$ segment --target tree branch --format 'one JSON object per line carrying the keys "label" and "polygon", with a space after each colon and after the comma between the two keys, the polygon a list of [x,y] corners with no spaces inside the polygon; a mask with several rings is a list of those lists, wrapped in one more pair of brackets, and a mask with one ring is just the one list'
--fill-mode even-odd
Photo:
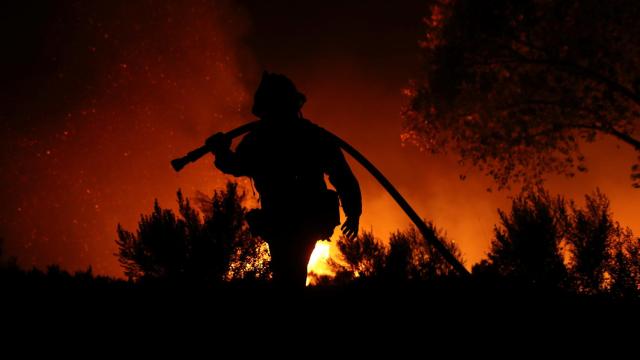
{"label": "tree branch", "polygon": [[620,94],[640,106],[640,95],[620,83],[605,76],[591,69],[571,62],[558,60],[551,60],[547,59],[541,60],[531,59],[512,49],[513,53],[517,54],[518,58],[510,61],[505,61],[502,63],[521,63],[535,65],[544,65],[558,68],[565,71],[565,72],[587,77],[606,86],[611,90]]}
{"label": "tree branch", "polygon": [[636,151],[640,151],[640,140],[639,140],[624,132],[619,131],[616,129],[612,127],[611,127],[606,130],[603,130],[603,132],[607,133],[630,145],[634,147]]}

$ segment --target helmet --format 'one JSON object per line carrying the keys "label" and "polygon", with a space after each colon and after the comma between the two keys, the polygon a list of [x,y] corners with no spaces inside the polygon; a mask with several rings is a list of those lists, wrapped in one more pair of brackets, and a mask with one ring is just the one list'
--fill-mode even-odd
{"label": "helmet", "polygon": [[254,102],[252,110],[253,114],[259,117],[263,117],[269,114],[285,115],[286,114],[298,114],[306,100],[305,95],[299,92],[291,80],[284,75],[272,73],[265,71],[254,97]]}

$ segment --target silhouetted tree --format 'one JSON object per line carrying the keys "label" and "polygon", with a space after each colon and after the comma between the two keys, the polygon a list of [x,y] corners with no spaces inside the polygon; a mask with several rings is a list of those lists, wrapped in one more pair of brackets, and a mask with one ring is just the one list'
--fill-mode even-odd
{"label": "silhouetted tree", "polygon": [[614,244],[620,242],[624,232],[622,228],[618,223],[613,221],[609,206],[609,201],[604,194],[598,190],[592,195],[587,195],[585,209],[579,209],[575,203],[571,203],[570,226],[567,236],[568,249],[571,256],[571,274],[575,282],[576,289],[581,292],[592,294],[597,293],[603,290],[605,273],[613,252],[612,248]]}
{"label": "silhouetted tree", "polygon": [[[175,279],[184,278],[187,270],[188,252],[191,241],[190,236],[195,234],[191,233],[189,229],[197,228],[198,224],[187,224],[191,219],[178,219],[172,210],[161,209],[156,199],[151,215],[141,215],[136,234],[126,231],[119,224],[117,229],[118,237],[117,243],[119,248],[119,260],[125,271],[125,275],[131,279],[138,280],[145,277],[150,278]],[[190,206],[188,202],[184,202],[181,192],[178,192],[178,201],[181,207]]]}
{"label": "silhouetted tree", "polygon": [[[258,279],[270,277],[268,247],[264,241],[251,235],[245,217],[247,210],[242,204],[245,197],[243,193],[239,193],[236,182],[228,182],[225,191],[215,191],[211,198],[201,194],[198,198],[199,206],[204,216],[204,228],[203,235],[194,246],[193,253],[198,265],[198,273],[205,274],[207,269],[214,270],[208,277],[218,279],[219,274],[223,274],[227,280],[243,278]],[[218,264],[218,269],[212,269],[210,264]]]}
{"label": "silhouetted tree", "polygon": [[640,238],[635,238],[629,229],[625,229],[622,233],[618,240],[613,246],[613,255],[608,267],[607,272],[610,278],[610,284],[609,286],[611,294],[617,297],[628,298],[637,298],[640,294]]}
{"label": "silhouetted tree", "polygon": [[568,204],[560,197],[553,198],[542,188],[524,192],[514,199],[510,214],[499,210],[501,225],[495,227],[495,234],[488,257],[473,267],[473,274],[483,279],[498,279],[502,277],[523,285],[540,288],[562,288],[584,294],[609,294],[619,297],[637,296],[640,285],[640,240],[634,237],[630,229],[624,228],[612,218],[607,197],[598,190],[587,196],[584,209],[572,202]]}
{"label": "silhouetted tree", "polygon": [[411,233],[407,234],[397,231],[396,233],[392,234],[389,240],[389,248],[386,256],[385,267],[385,271],[391,280],[398,281],[405,281],[412,277],[414,268],[413,264],[414,250],[415,243]]}
{"label": "silhouetted tree", "polygon": [[[449,264],[433,246],[427,243],[414,226],[404,231],[398,231],[392,234],[387,247],[376,241],[372,231],[365,231],[356,238],[352,239],[341,237],[337,245],[341,255],[341,262],[333,262],[332,264],[337,273],[337,281],[343,281],[349,278],[360,278],[378,281],[389,281],[398,283],[412,280],[417,281],[433,280],[437,277],[455,273]],[[437,238],[463,263],[463,260],[459,249],[456,244],[450,241],[430,223],[428,223]]]}
{"label": "silhouetted tree", "polygon": [[[389,251],[387,255],[386,268],[387,273],[392,274],[401,274],[404,270],[404,277],[409,279],[418,280],[431,280],[437,277],[455,273],[448,262],[444,258],[431,244],[426,242],[422,235],[412,226],[404,231],[397,231],[390,236]],[[426,222],[435,235],[462,264],[464,261],[461,251],[455,243],[447,239],[443,233],[437,230],[432,223]]]}
{"label": "silhouetted tree", "polygon": [[338,241],[337,246],[346,265],[346,270],[354,276],[363,278],[372,277],[381,274],[384,265],[385,257],[385,251],[384,246],[375,239],[372,231],[362,231],[356,238],[349,238],[342,235]]}
{"label": "silhouetted tree", "polygon": [[499,209],[500,225],[494,228],[494,238],[491,242],[491,247],[486,266],[493,267],[495,272],[525,286],[540,288],[555,288],[567,286],[567,274],[560,248],[567,226],[566,204],[561,197],[552,198],[549,193],[541,189],[524,193],[514,198],[509,214]]}
{"label": "silhouetted tree", "polygon": [[12,256],[5,258],[4,247],[5,242],[4,238],[0,238],[0,283],[8,283],[12,281],[15,281],[16,277],[20,274],[20,270],[18,266],[16,257]]}
{"label": "silhouetted tree", "polygon": [[[142,215],[136,234],[125,230],[119,225],[117,242],[119,249],[118,256],[127,277],[134,280],[147,279],[157,279],[208,284],[219,282],[224,278],[267,277],[268,255],[261,241],[250,236],[244,217],[246,210],[242,205],[243,195],[238,192],[237,184],[229,182],[224,191],[215,191],[210,200],[201,195],[199,199],[204,219],[179,190],[177,194],[179,217],[171,210],[161,208],[156,200],[151,215]],[[232,264],[236,262],[242,262],[242,266]]]}
{"label": "silhouetted tree", "polygon": [[[462,162],[472,165],[494,178],[500,188],[514,181],[528,183],[539,181],[544,173],[557,173],[571,176],[586,169],[578,144],[595,141],[597,134],[610,135],[640,151],[640,39],[633,30],[640,21],[640,8],[634,0],[570,0],[564,1],[542,0],[433,0],[425,22],[428,29],[422,45],[425,61],[425,77],[409,90],[411,101],[405,112],[407,126],[405,136],[417,141],[425,148],[436,153],[450,150],[458,154]],[[632,167],[633,186],[640,186],[640,164]]]}

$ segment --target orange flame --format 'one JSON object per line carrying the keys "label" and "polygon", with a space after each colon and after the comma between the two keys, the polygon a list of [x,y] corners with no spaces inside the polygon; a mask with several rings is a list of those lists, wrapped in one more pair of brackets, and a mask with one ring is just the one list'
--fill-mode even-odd
{"label": "orange flame", "polygon": [[318,276],[325,276],[334,277],[336,272],[330,267],[329,260],[331,257],[331,244],[329,241],[319,240],[316,244],[314,249],[310,257],[307,269],[307,273],[306,286],[317,284]]}

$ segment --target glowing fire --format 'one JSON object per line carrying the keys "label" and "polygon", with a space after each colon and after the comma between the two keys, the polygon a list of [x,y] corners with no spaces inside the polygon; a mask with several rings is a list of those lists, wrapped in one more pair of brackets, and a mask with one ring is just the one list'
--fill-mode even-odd
{"label": "glowing fire", "polygon": [[335,272],[331,268],[328,262],[331,256],[330,248],[331,248],[330,242],[321,240],[317,242],[309,260],[307,268],[307,275],[306,284],[307,286],[316,284],[318,276],[335,276]]}

